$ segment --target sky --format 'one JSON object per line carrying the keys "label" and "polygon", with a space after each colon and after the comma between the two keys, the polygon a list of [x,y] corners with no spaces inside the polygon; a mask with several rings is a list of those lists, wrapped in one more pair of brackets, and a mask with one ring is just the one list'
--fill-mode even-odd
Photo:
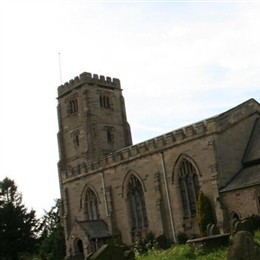
{"label": "sky", "polygon": [[28,209],[34,209],[39,217],[54,204],[54,200],[60,197],[58,178],[57,163],[59,159],[57,141],[58,126],[56,109],[57,103],[57,87],[85,71],[88,72],[120,79],[126,104],[128,121],[131,126],[133,142],[137,143],[223,112],[251,98],[260,102],[260,1],[133,1],[41,0],[0,0],[0,181],[7,177],[14,180],[23,196],[23,202]]}

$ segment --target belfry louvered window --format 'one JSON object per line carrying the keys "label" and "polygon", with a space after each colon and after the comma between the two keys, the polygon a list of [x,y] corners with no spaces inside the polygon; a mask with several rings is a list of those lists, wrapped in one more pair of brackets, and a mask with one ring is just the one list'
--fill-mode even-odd
{"label": "belfry louvered window", "polygon": [[78,104],[77,99],[78,98],[74,97],[70,99],[67,104],[67,109],[68,115],[75,113],[78,111]]}
{"label": "belfry louvered window", "polygon": [[188,218],[193,217],[197,215],[197,210],[196,206],[198,197],[199,189],[199,183],[197,174],[196,170],[192,164],[192,163],[185,159],[183,159],[180,165],[178,179],[179,179],[179,183],[182,201],[184,218]]}
{"label": "belfry louvered window", "polygon": [[106,108],[110,108],[111,106],[111,104],[110,97],[106,95],[100,95],[99,97],[100,105],[101,107]]}
{"label": "belfry louvered window", "polygon": [[143,189],[141,184],[139,180],[138,180],[136,176],[132,175],[129,180],[128,185],[128,198],[130,205],[132,221],[132,230],[135,230],[144,228],[148,226],[148,223],[147,214],[145,202]]}
{"label": "belfry louvered window", "polygon": [[86,210],[87,220],[97,220],[98,218],[98,203],[97,198],[95,194],[92,189],[88,188],[86,192]]}

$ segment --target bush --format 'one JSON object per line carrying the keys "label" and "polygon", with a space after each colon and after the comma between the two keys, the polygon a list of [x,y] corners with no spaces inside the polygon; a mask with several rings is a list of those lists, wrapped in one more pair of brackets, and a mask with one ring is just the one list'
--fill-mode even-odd
{"label": "bush", "polygon": [[188,239],[188,237],[186,233],[184,232],[179,232],[177,235],[178,244],[185,244]]}
{"label": "bush", "polygon": [[215,223],[215,219],[210,201],[208,197],[204,195],[202,191],[199,192],[198,201],[198,220],[201,236],[206,236],[207,230],[207,225],[209,224],[213,224]]}
{"label": "bush", "polygon": [[138,239],[137,239],[134,245],[134,251],[136,255],[143,255],[147,254],[148,250],[146,246],[146,244],[144,240],[145,239],[140,238]]}
{"label": "bush", "polygon": [[122,234],[120,230],[118,229],[116,229],[112,236],[113,240],[113,244],[116,245],[121,245],[122,243]]}
{"label": "bush", "polygon": [[150,231],[149,233],[148,231],[148,233],[145,240],[146,247],[149,251],[150,250],[157,247],[157,242],[156,242],[154,234]]}
{"label": "bush", "polygon": [[245,219],[248,220],[251,224],[252,226],[254,231],[260,230],[260,216],[258,215],[253,214],[253,215],[250,216]]}
{"label": "bush", "polygon": [[156,241],[158,245],[158,247],[165,250],[171,247],[171,243],[169,239],[167,239],[165,235],[161,234],[163,235],[159,235],[156,239]]}

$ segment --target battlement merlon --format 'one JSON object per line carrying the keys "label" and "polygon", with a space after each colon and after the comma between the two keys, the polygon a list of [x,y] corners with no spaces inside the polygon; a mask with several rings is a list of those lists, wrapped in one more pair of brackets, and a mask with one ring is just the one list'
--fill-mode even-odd
{"label": "battlement merlon", "polygon": [[92,74],[88,72],[84,72],[69,81],[58,87],[58,96],[60,96],[73,89],[74,88],[86,83],[90,85],[98,85],[104,87],[110,88],[114,88],[121,89],[121,87],[120,80],[116,78],[111,79],[111,77],[106,77],[102,75],[98,76],[97,74]]}

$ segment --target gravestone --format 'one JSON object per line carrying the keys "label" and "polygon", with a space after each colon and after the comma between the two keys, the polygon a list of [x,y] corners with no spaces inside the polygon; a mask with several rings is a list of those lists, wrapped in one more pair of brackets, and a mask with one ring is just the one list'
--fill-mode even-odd
{"label": "gravestone", "polygon": [[235,233],[235,226],[237,222],[238,224],[239,220],[235,218],[233,220],[232,218],[231,225],[231,235],[234,235]]}
{"label": "gravestone", "polygon": [[207,236],[211,235],[210,234],[210,229],[212,225],[213,224],[208,224],[206,229],[207,231]]}
{"label": "gravestone", "polygon": [[219,235],[220,233],[220,231],[218,227],[214,224],[212,224],[209,231],[210,235],[211,236],[215,235]]}
{"label": "gravestone", "polygon": [[227,256],[227,260],[259,260],[260,258],[260,249],[259,245],[254,242],[253,236],[250,232],[246,231],[239,231],[234,235],[233,240],[233,245],[229,247]]}
{"label": "gravestone", "polygon": [[103,245],[99,250],[89,257],[88,256],[87,260],[128,260],[134,260],[135,258],[134,252],[132,250],[128,250],[126,247],[122,246],[117,246],[111,245],[105,244],[107,245]]}
{"label": "gravestone", "polygon": [[241,221],[237,221],[233,223],[234,227],[233,225],[233,231],[232,233],[233,235],[240,231],[247,231],[251,233],[253,236],[254,234],[254,230],[252,225],[248,220],[245,220]]}
{"label": "gravestone", "polygon": [[215,249],[222,246],[228,246],[229,238],[230,234],[229,233],[225,234],[220,234],[220,231],[217,225],[215,224],[208,224],[207,227],[207,236],[194,239],[191,239],[187,240],[187,245],[188,243],[191,248],[201,248],[204,250],[210,250]]}

